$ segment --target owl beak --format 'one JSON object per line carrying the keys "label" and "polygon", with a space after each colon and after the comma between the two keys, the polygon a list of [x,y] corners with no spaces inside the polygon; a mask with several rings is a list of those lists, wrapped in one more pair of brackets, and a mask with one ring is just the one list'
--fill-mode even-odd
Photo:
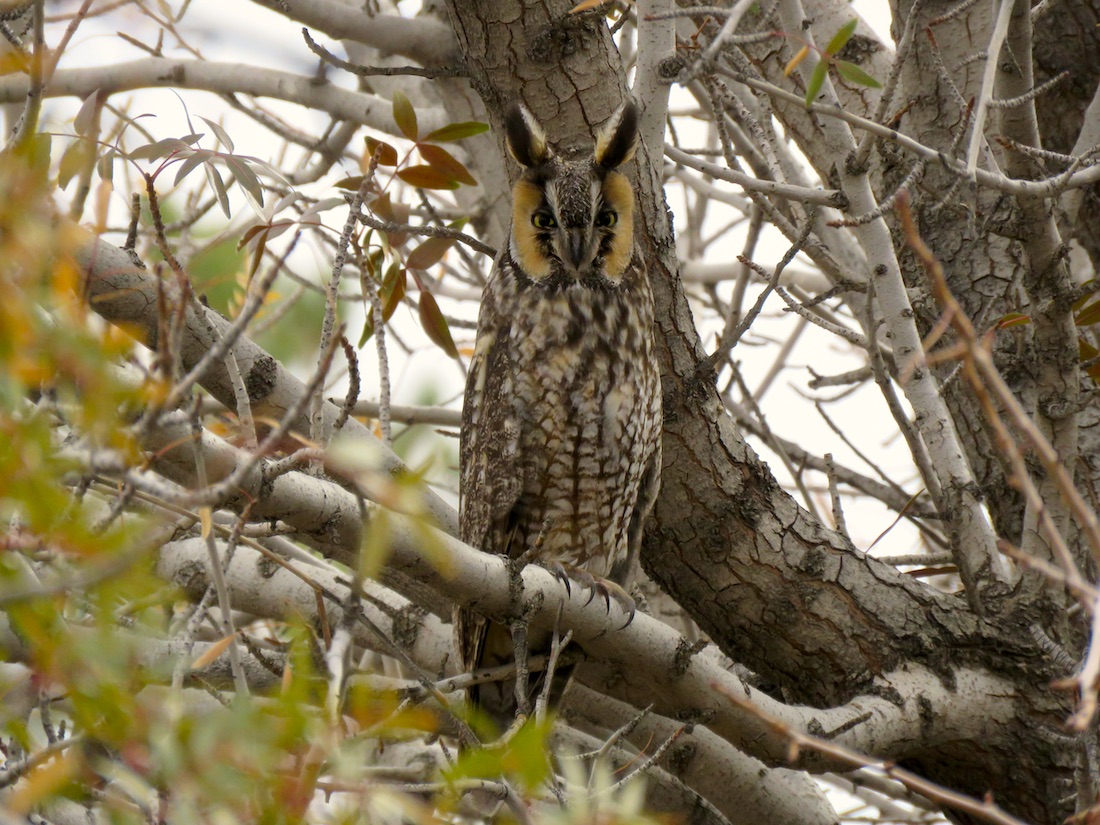
{"label": "owl beak", "polygon": [[587,261],[587,233],[584,228],[578,227],[572,227],[567,230],[567,254],[568,262],[574,270],[580,271],[582,267]]}

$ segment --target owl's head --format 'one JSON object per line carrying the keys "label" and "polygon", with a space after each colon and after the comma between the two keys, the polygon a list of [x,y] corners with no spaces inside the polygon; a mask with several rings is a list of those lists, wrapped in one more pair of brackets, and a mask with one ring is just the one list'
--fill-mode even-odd
{"label": "owl's head", "polygon": [[505,115],[506,142],[511,156],[524,168],[513,194],[512,256],[528,278],[539,283],[554,276],[567,282],[595,280],[606,285],[618,285],[633,256],[633,219],[634,197],[630,181],[616,170],[634,155],[638,134],[637,105],[627,100],[596,135],[593,153],[564,157],[553,152],[540,125],[526,108],[515,103]]}

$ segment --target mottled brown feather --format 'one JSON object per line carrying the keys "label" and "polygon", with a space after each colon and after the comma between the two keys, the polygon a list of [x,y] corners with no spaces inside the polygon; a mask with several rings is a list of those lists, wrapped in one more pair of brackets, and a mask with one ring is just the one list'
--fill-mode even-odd
{"label": "mottled brown feather", "polygon": [[[514,191],[512,237],[494,265],[479,314],[478,337],[467,382],[461,443],[461,532],[464,540],[486,552],[548,564],[561,563],[628,588],[634,573],[644,520],[659,486],[661,414],[659,374],[655,355],[652,299],[643,262],[635,253],[633,233],[634,196],[628,178],[610,168],[630,158],[636,139],[636,113],[629,103],[599,136],[599,156],[553,155],[529,111],[513,111],[506,120],[510,153],[527,166]],[[456,645],[463,669],[472,670],[512,661],[509,631],[479,615],[476,603],[455,614]],[[504,726],[516,710],[513,681],[472,688],[469,699]],[[532,655],[548,650],[546,631],[528,635]],[[561,693],[558,679],[550,695]]]}

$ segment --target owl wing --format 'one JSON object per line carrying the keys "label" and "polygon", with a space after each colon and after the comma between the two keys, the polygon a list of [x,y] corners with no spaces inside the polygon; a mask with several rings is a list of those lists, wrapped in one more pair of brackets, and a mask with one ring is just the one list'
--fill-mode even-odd
{"label": "owl wing", "polygon": [[[515,411],[510,344],[511,318],[501,311],[498,299],[499,278],[493,278],[484,296],[477,340],[465,391],[460,451],[461,473],[460,523],[462,541],[485,552],[508,555],[510,539],[514,531],[508,527],[520,496],[521,484],[518,463],[519,428]],[[459,608],[454,615],[454,633],[461,666],[465,671],[479,667],[489,624],[488,620],[471,610]]]}

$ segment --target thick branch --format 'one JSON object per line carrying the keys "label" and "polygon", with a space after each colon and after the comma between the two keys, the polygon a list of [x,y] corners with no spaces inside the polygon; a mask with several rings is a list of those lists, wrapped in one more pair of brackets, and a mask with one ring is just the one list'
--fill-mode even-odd
{"label": "thick branch", "polygon": [[[85,274],[84,293],[91,307],[109,322],[123,326],[131,332],[141,331],[145,346],[155,347],[159,320],[157,315],[158,299],[157,280],[151,272],[138,266],[120,249],[100,240],[91,240],[76,252],[75,257]],[[241,336],[230,350],[244,379],[254,416],[279,419],[301,396],[305,386],[278,362],[248,338]],[[210,329],[220,334],[229,326],[229,321],[207,307],[203,319],[198,318],[192,305],[187,312],[187,321],[178,355],[185,369],[193,367],[213,344]],[[229,409],[237,409],[234,388],[223,362],[219,360],[210,366],[199,383]],[[384,470],[396,476],[409,471],[395,454],[379,442],[369,428],[354,419],[349,419],[343,430],[346,435],[366,440],[377,447]],[[428,512],[444,530],[457,534],[457,515],[451,506],[425,487],[424,504]],[[324,430],[327,438],[340,412],[331,402],[324,405]],[[309,422],[304,414],[292,426],[299,432],[309,432]],[[171,296],[173,289],[166,282],[161,288]]]}
{"label": "thick branch", "polygon": [[407,57],[425,66],[456,65],[461,59],[452,30],[447,26],[428,17],[408,18],[393,14],[370,16],[358,7],[328,0],[252,0],[258,5],[272,10],[335,38],[352,40],[377,49],[382,52]]}
{"label": "thick branch", "polygon": [[[148,88],[192,89],[224,94],[243,94],[280,100],[327,113],[340,120],[350,120],[393,135],[402,134],[393,120],[391,101],[366,93],[346,90],[313,77],[249,65],[152,57],[133,61],[97,67],[57,70],[44,92],[47,97],[75,96],[84,99],[97,90],[103,95]],[[19,73],[0,77],[0,104],[24,101],[28,91],[28,79]],[[424,133],[444,125],[442,114],[431,110],[418,111],[418,118]]]}

